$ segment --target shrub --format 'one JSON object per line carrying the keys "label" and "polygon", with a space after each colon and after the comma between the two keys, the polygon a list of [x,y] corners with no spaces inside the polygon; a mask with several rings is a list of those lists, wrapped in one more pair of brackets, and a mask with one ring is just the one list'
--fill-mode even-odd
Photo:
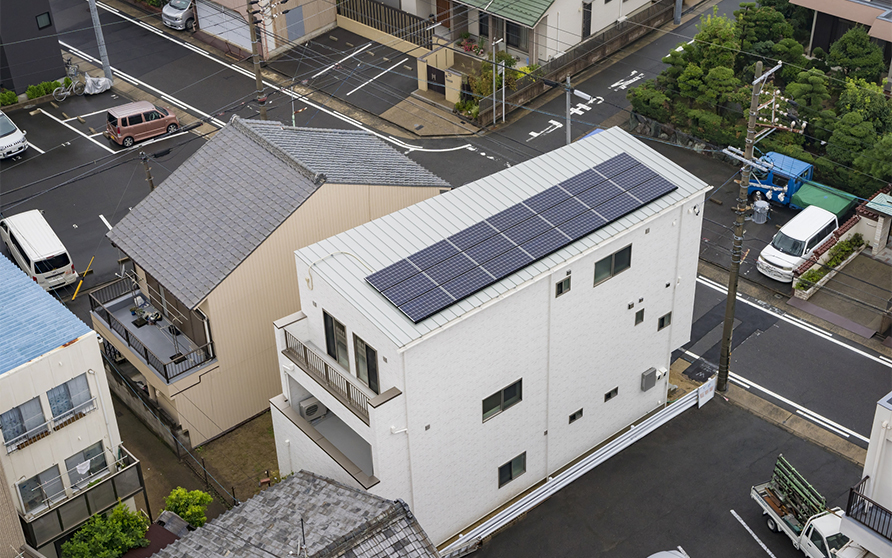
{"label": "shrub", "polygon": [[165,509],[177,514],[191,526],[197,528],[203,526],[207,520],[206,515],[207,506],[214,500],[209,494],[198,490],[188,491],[181,487],[176,487],[165,500]]}
{"label": "shrub", "polygon": [[35,85],[29,85],[26,91],[27,99],[32,99],[37,98],[43,96],[43,90],[41,86]]}
{"label": "shrub", "polygon": [[808,290],[818,282],[832,270],[842,263],[864,244],[863,236],[858,232],[847,240],[838,242],[829,250],[829,258],[825,264],[817,268],[812,268],[802,275],[797,283],[795,288],[801,290]]}
{"label": "shrub", "polygon": [[123,504],[118,504],[108,516],[98,514],[93,516],[77,531],[71,539],[62,545],[62,558],[117,558],[132,548],[148,546],[149,542],[145,537],[150,522],[147,517],[137,512],[132,512]]}
{"label": "shrub", "polygon": [[5,106],[14,104],[18,102],[18,98],[14,91],[7,90],[0,92],[0,106]]}
{"label": "shrub", "polygon": [[60,82],[56,81],[51,82],[47,81],[40,84],[44,95],[51,95],[56,88],[61,86]]}

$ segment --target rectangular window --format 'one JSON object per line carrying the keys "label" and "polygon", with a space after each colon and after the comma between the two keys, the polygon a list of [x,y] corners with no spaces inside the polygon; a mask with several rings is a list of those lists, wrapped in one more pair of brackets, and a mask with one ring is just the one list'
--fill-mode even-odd
{"label": "rectangular window", "polygon": [[484,399],[482,405],[483,422],[514,405],[522,400],[522,379]]}
{"label": "rectangular window", "polygon": [[348,370],[350,370],[346,330],[345,326],[330,316],[327,312],[323,312],[323,316],[326,342],[326,348],[328,355],[337,360],[340,365]]}
{"label": "rectangular window", "polygon": [[37,25],[39,30],[45,29],[51,25],[51,18],[49,12],[45,12],[36,16]]}
{"label": "rectangular window", "polygon": [[671,324],[671,312],[659,318],[658,323],[658,331],[663,329]]}
{"label": "rectangular window", "polygon": [[582,35],[583,38],[590,36],[591,32],[592,10],[592,6],[591,2],[583,2]]}
{"label": "rectangular window", "polygon": [[528,51],[528,29],[512,22],[506,20],[506,41],[508,45],[523,51]]}
{"label": "rectangular window", "polygon": [[36,511],[65,496],[64,487],[59,474],[59,469],[56,464],[43,472],[33,477],[22,482],[18,485],[25,511],[30,512]]}
{"label": "rectangular window", "polygon": [[102,443],[98,442],[66,459],[65,463],[71,486],[78,488],[82,488],[88,485],[94,476],[108,471],[107,462]]}
{"label": "rectangular window", "polygon": [[574,413],[569,416],[569,423],[571,424],[582,417],[583,415],[583,409],[580,409]]}
{"label": "rectangular window", "polygon": [[615,397],[618,393],[618,387],[615,387],[604,395],[604,401],[606,402]]}
{"label": "rectangular window", "polygon": [[594,285],[597,285],[631,267],[631,244],[621,250],[595,263],[595,270]]}
{"label": "rectangular window", "polygon": [[380,393],[379,386],[377,364],[377,351],[365,343],[364,341],[354,334],[354,347],[357,366],[357,377],[376,394]]}
{"label": "rectangular window", "polygon": [[39,399],[35,397],[29,401],[0,415],[0,427],[2,431],[4,440],[8,446],[14,441],[18,443],[25,441],[45,432],[48,430]]}
{"label": "rectangular window", "polygon": [[556,283],[555,296],[558,297],[567,292],[570,291],[571,282],[571,278],[568,277]]}
{"label": "rectangular window", "polygon": [[499,479],[499,488],[517,478],[525,472],[525,452],[499,467],[498,473]]}
{"label": "rectangular window", "polygon": [[482,11],[478,11],[478,15],[479,37],[489,37],[489,15]]}
{"label": "rectangular window", "polygon": [[128,125],[131,126],[137,125],[143,123],[143,121],[142,114],[134,114],[136,115],[131,115],[128,119]]}
{"label": "rectangular window", "polygon": [[50,390],[47,395],[54,421],[61,421],[77,413],[83,413],[94,408],[86,374],[82,374],[69,381]]}
{"label": "rectangular window", "polygon": [[642,309],[637,312],[636,311],[635,320],[635,324],[636,326],[643,322],[645,313],[644,309]]}

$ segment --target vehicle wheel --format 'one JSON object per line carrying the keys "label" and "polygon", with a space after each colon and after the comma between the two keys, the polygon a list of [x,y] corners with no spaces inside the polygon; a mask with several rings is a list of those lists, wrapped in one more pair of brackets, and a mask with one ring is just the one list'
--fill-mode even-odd
{"label": "vehicle wheel", "polygon": [[194,24],[194,19],[191,18],[186,21],[185,26],[185,30],[191,32],[195,31]]}
{"label": "vehicle wheel", "polygon": [[68,95],[68,90],[60,86],[54,89],[53,94],[55,100],[60,102],[66,99]]}
{"label": "vehicle wheel", "polygon": [[123,147],[128,148],[133,146],[134,144],[134,138],[132,137],[125,137],[122,143]]}
{"label": "vehicle wheel", "polygon": [[178,128],[177,124],[170,124],[167,128],[167,134],[171,134],[175,133],[178,129]]}
{"label": "vehicle wheel", "polygon": [[85,83],[80,81],[78,81],[74,83],[74,93],[79,96],[84,94],[85,92]]}
{"label": "vehicle wheel", "polygon": [[770,517],[766,518],[766,523],[768,528],[772,533],[776,533],[780,531],[774,519]]}

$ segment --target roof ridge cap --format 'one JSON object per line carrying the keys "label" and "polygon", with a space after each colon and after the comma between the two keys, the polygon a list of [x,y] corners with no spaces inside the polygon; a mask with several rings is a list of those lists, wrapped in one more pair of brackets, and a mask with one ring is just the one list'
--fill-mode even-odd
{"label": "roof ridge cap", "polygon": [[379,514],[373,518],[359,525],[350,532],[335,539],[318,552],[312,554],[313,558],[325,558],[337,555],[365,539],[367,535],[371,534],[378,528],[388,525],[396,518],[405,514],[405,510],[397,502],[389,501],[389,506]]}
{"label": "roof ridge cap", "polygon": [[[229,123],[229,124],[277,158],[293,168],[305,177],[318,185],[322,184],[328,179],[324,173],[314,171],[304,162],[289,154],[280,147],[253,129],[240,118],[234,114]],[[286,128],[281,123],[273,122],[264,122],[260,125],[273,127],[277,125],[282,129]]]}

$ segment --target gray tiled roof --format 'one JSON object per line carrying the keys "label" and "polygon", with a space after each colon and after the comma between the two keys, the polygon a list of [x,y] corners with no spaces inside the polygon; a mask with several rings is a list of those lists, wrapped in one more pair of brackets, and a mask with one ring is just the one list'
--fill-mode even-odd
{"label": "gray tiled roof", "polygon": [[285,126],[278,122],[241,120],[240,123],[274,146],[306,166],[324,174],[329,183],[404,186],[417,186],[451,188],[449,184],[372,134],[358,130],[318,129]]}
{"label": "gray tiled roof", "polygon": [[403,501],[391,501],[308,472],[301,471],[264,491],[180,539],[155,555],[159,558],[261,558],[297,556],[304,535],[308,553],[309,558],[439,558],[436,549]]}
{"label": "gray tiled roof", "polygon": [[[407,185],[411,174],[421,186],[446,184],[369,133],[287,128],[278,123],[245,121],[234,116],[229,124],[178,168],[108,233],[108,238],[189,308],[195,307],[325,182],[336,182],[332,176],[343,178],[342,183],[355,182],[346,179],[350,175],[371,180],[370,184],[382,184],[388,177],[393,184]],[[375,163],[353,157],[364,151],[382,155]]]}

